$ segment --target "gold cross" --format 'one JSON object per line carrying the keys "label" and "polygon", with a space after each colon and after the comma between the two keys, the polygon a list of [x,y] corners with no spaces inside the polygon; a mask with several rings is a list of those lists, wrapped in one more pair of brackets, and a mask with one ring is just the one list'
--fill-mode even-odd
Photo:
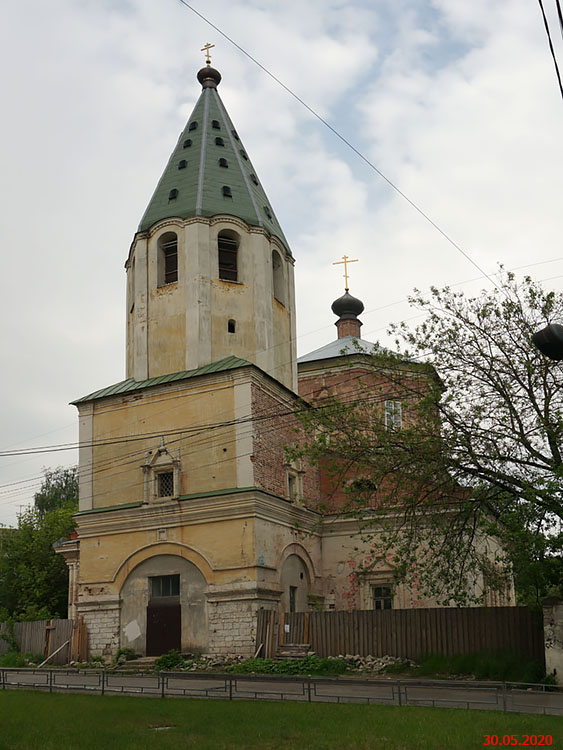
{"label": "gold cross", "polygon": [[208,66],[211,64],[211,60],[209,51],[210,49],[215,47],[215,45],[214,44],[206,43],[206,45],[200,50],[205,52],[206,54],[206,62]]}
{"label": "gold cross", "polygon": [[358,259],[349,259],[349,256],[343,255],[341,261],[333,262],[333,265],[344,264],[345,291],[348,292],[349,290],[348,281],[347,264],[354,262],[358,262]]}

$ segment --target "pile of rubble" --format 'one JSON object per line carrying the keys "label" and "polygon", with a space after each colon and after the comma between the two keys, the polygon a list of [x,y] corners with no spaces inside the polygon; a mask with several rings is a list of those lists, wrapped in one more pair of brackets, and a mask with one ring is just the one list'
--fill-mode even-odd
{"label": "pile of rubble", "polygon": [[369,655],[365,656],[347,654],[345,655],[339,655],[338,658],[344,660],[351,669],[355,669],[359,671],[366,671],[381,674],[387,671],[389,667],[393,667],[393,671],[396,672],[401,668],[407,671],[412,668],[417,666],[416,662],[407,658],[388,656],[377,657]]}
{"label": "pile of rubble", "polygon": [[227,665],[237,664],[245,661],[247,658],[239,655],[223,658],[214,656],[203,656],[191,659],[189,654],[186,658],[185,667],[182,668],[186,671],[220,671]]}

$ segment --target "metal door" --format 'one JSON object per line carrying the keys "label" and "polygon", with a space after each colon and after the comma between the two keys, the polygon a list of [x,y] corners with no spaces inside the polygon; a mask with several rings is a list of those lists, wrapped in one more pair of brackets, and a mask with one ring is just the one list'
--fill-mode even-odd
{"label": "metal door", "polygon": [[173,649],[181,651],[181,604],[176,600],[169,602],[154,600],[149,602],[147,609],[146,656],[159,656]]}

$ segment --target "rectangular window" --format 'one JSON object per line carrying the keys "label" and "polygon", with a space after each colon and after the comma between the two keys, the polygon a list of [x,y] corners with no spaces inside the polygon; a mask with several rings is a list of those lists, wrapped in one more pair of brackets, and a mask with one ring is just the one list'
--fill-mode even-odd
{"label": "rectangular window", "polygon": [[401,402],[397,401],[389,400],[385,402],[385,425],[388,430],[395,431],[402,429],[402,407]]}
{"label": "rectangular window", "polygon": [[291,612],[295,612],[296,610],[296,601],[297,587],[295,586],[290,586],[289,589],[289,611]]}
{"label": "rectangular window", "polygon": [[233,281],[238,281],[237,262],[237,253],[238,243],[234,240],[227,237],[218,236],[218,243],[219,278],[222,280]]}
{"label": "rectangular window", "polygon": [[149,578],[150,584],[151,598],[157,598],[179,596],[180,590],[180,577],[178,573],[177,575],[170,575],[153,577]]}
{"label": "rectangular window", "polygon": [[392,586],[372,586],[372,592],[373,606],[374,610],[385,610],[392,609]]}
{"label": "rectangular window", "polygon": [[157,483],[158,497],[170,497],[174,495],[174,476],[173,472],[162,472],[157,475]]}
{"label": "rectangular window", "polygon": [[178,262],[177,241],[175,238],[173,241],[167,242],[162,245],[162,248],[164,256],[164,283],[167,284],[175,282],[178,280]]}

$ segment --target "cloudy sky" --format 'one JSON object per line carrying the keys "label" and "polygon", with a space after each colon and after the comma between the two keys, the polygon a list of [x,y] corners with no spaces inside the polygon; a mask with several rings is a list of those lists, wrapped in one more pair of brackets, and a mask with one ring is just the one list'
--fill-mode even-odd
{"label": "cloudy sky", "polygon": [[[73,443],[77,440],[76,410],[67,402],[124,378],[125,261],[132,237],[159,177],[201,90],[194,77],[204,60],[200,49],[206,41],[216,44],[212,62],[223,74],[220,92],[297,258],[298,353],[311,351],[336,337],[330,303],[343,292],[342,269],[331,264],[345,253],[361,261],[351,267],[351,292],[365,302],[363,337],[384,342],[387,324],[414,316],[405,299],[412,289],[457,284],[469,292],[491,285],[479,272],[403,199],[266,74],[178,0],[23,0],[5,5],[0,22],[3,115],[0,145],[2,204],[2,366],[0,451]],[[500,262],[562,291],[563,271],[561,192],[563,106],[536,0],[292,0],[193,0],[193,5],[271,71],[347,138],[490,274]],[[12,524],[39,485],[42,468],[75,463],[76,452],[61,451],[29,456],[0,456],[0,523]],[[563,48],[551,0],[546,0],[557,51],[563,64]]]}

